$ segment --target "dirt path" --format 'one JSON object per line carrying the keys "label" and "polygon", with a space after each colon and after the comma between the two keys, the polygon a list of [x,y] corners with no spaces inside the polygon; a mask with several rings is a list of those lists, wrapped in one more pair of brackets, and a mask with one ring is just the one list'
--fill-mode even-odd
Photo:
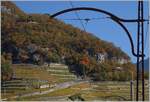
{"label": "dirt path", "polygon": [[[53,88],[45,91],[39,92],[35,92],[21,95],[16,95],[18,96],[9,97],[12,99],[21,97],[25,97],[39,95],[48,94],[48,93],[58,90],[70,87],[71,86],[83,83],[87,82],[88,81],[79,80],[77,81],[73,81],[62,83],[61,83],[57,85]],[[7,99],[6,98],[6,100],[7,100]]]}

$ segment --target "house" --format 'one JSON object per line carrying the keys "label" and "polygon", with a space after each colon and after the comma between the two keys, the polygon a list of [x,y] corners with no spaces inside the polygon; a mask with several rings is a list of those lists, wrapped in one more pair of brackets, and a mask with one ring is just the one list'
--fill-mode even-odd
{"label": "house", "polygon": [[10,8],[6,6],[3,6],[2,4],[1,8],[1,12],[4,12],[8,14],[12,14],[15,13],[15,8]]}
{"label": "house", "polygon": [[97,52],[96,57],[97,62],[101,63],[104,62],[107,57],[107,53],[98,53]]}
{"label": "house", "polygon": [[124,58],[119,58],[118,61],[119,64],[124,64],[129,62],[129,60]]}
{"label": "house", "polygon": [[4,12],[8,13],[9,15],[11,13],[11,9],[10,9],[5,6],[1,6],[1,11]]}
{"label": "house", "polygon": [[32,21],[27,22],[30,24],[38,24],[38,22]]}
{"label": "house", "polygon": [[122,57],[123,58],[112,57],[111,60],[116,62],[120,64],[124,64],[129,62],[129,59],[124,58]]}

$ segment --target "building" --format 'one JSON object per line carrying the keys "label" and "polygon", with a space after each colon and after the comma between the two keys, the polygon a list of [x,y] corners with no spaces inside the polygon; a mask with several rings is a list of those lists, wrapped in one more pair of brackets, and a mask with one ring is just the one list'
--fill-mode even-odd
{"label": "building", "polygon": [[105,61],[107,57],[107,53],[98,53],[97,52],[96,57],[97,62],[101,63]]}
{"label": "building", "polygon": [[8,8],[7,6],[3,6],[2,4],[1,8],[1,12],[4,13],[11,14],[15,13],[15,8]]}
{"label": "building", "polygon": [[4,12],[8,13],[9,15],[11,13],[11,9],[10,9],[5,6],[1,6],[1,11]]}
{"label": "building", "polygon": [[119,64],[124,64],[129,62],[129,60],[124,58],[119,58],[118,61]]}
{"label": "building", "polygon": [[114,61],[120,64],[124,64],[129,62],[129,59],[123,58],[124,57],[120,58],[114,57],[113,56],[112,61]]}

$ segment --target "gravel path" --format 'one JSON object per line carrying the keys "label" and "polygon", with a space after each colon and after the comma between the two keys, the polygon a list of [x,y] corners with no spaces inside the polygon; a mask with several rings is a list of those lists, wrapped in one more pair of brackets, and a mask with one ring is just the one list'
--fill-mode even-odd
{"label": "gravel path", "polygon": [[[15,98],[24,97],[32,96],[39,95],[47,94],[54,91],[61,89],[67,88],[71,86],[83,83],[87,82],[88,81],[79,80],[77,81],[72,81],[58,84],[53,88],[45,91],[39,92],[35,92],[21,95],[17,95],[17,96],[10,97],[11,99]],[[56,97],[55,96],[55,98],[56,98]],[[6,100],[7,100],[7,99],[6,98]]]}

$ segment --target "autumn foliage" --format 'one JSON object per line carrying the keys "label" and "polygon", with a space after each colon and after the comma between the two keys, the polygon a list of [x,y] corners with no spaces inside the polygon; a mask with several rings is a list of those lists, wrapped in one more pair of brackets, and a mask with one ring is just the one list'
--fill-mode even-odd
{"label": "autumn foliage", "polygon": [[[113,43],[107,42],[97,37],[90,33],[84,32],[84,31],[69,24],[67,24],[57,19],[53,19],[49,17],[51,16],[47,14],[27,14],[22,11],[14,4],[12,2],[2,1],[1,28],[2,26],[1,37],[2,42],[1,45],[2,55],[7,54],[11,54],[11,59],[9,60],[13,63],[27,63],[43,65],[45,63],[49,63],[53,62],[58,63],[62,63],[66,64],[70,66],[75,66],[74,70],[76,70],[78,74],[79,73],[84,65],[84,66],[86,70],[86,75],[91,76],[96,73],[102,73],[97,75],[104,75],[107,77],[106,73],[110,70],[112,66],[117,67],[118,66],[115,61],[112,61],[112,58],[125,58],[129,60],[130,60],[129,56],[125,53],[119,48],[114,45]],[[108,58],[106,59],[108,62],[112,62],[113,63],[98,64],[95,56],[99,53],[107,53]],[[130,66],[128,66],[129,68],[130,70]]]}
{"label": "autumn foliage", "polygon": [[90,63],[89,58],[86,56],[85,56],[81,59],[80,64],[87,65]]}

